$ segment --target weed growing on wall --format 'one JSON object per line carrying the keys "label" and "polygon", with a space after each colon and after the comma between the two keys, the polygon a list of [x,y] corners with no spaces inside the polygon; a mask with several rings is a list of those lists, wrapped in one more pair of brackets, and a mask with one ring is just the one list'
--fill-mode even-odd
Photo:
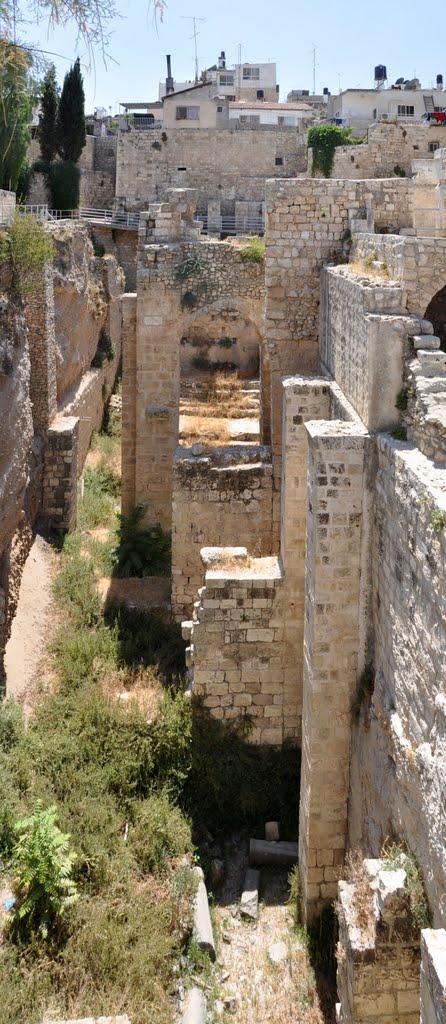
{"label": "weed growing on wall", "polygon": [[395,843],[390,845],[385,844],[381,852],[381,857],[383,861],[383,867],[388,870],[395,870],[402,869],[406,872],[408,893],[413,926],[416,930],[431,927],[432,923],[432,916],[427,899],[421,869],[414,854],[405,843]]}
{"label": "weed growing on wall", "polygon": [[351,138],[352,129],[333,125],[317,125],[309,128],[307,135],[307,149],[312,148],[313,158],[313,176],[320,172],[323,177],[330,178],[334,160],[335,149],[339,146],[353,145],[364,140],[356,140]]}
{"label": "weed growing on wall", "polygon": [[14,218],[8,233],[9,237],[10,254],[13,267],[15,284],[22,295],[28,295],[34,293],[41,284],[41,274],[43,269],[52,262],[55,251],[51,236],[34,217],[16,214]]}
{"label": "weed growing on wall", "polygon": [[433,529],[437,532],[441,532],[444,528],[446,524],[446,515],[445,511],[439,508],[434,507],[431,512],[431,522]]}
{"label": "weed growing on wall", "polygon": [[241,257],[244,261],[256,263],[260,263],[264,261],[265,257],[265,243],[264,239],[258,236],[253,236],[248,242],[246,246],[240,250]]}

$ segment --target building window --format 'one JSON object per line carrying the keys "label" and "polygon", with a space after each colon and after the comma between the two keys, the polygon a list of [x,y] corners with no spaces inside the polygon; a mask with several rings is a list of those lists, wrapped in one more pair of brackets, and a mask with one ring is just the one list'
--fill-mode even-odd
{"label": "building window", "polygon": [[259,80],[260,76],[260,71],[259,67],[243,67],[243,80]]}
{"label": "building window", "polygon": [[433,141],[428,143],[428,151],[432,153],[439,149],[441,147],[440,146],[439,142]]}
{"label": "building window", "polygon": [[220,86],[234,86],[234,74],[222,73],[219,77],[219,82]]}
{"label": "building window", "polygon": [[233,102],[235,102],[235,95],[231,95],[227,96],[228,101]]}
{"label": "building window", "polygon": [[278,166],[283,166],[283,157],[276,157],[275,160],[275,165]]}
{"label": "building window", "polygon": [[283,115],[278,116],[278,125],[281,125],[294,126],[295,122],[294,116],[290,115]]}
{"label": "building window", "polygon": [[200,108],[197,106],[183,106],[179,107],[176,107],[176,120],[198,120]]}
{"label": "building window", "polygon": [[184,166],[179,166],[178,168],[177,166],[177,171],[182,172],[184,172],[188,169]]}
{"label": "building window", "polygon": [[259,88],[256,93],[256,98],[262,100],[260,99],[264,99],[264,90],[260,90]]}
{"label": "building window", "polygon": [[223,112],[223,107],[221,106],[217,106],[217,113],[219,113]]}
{"label": "building window", "polygon": [[410,117],[414,117],[414,106],[404,105],[398,105],[398,116]]}
{"label": "building window", "polygon": [[258,115],[249,115],[241,114],[239,119],[241,123],[256,124],[260,123],[260,116]]}

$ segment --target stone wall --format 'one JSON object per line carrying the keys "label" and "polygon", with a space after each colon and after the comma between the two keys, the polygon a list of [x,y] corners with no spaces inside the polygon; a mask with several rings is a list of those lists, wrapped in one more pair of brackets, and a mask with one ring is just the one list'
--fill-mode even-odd
{"label": "stone wall", "polygon": [[407,308],[410,313],[423,318],[432,299],[446,284],[445,262],[446,238],[420,238],[402,234],[382,234],[360,233],[354,238],[350,256],[352,260],[363,264],[366,259],[377,259],[385,263],[390,277],[401,282],[407,297]]}
{"label": "stone wall", "polygon": [[366,143],[338,147],[335,151],[331,177],[337,179],[389,178],[395,175],[395,166],[410,176],[412,171],[412,163],[413,159],[432,157],[428,147],[433,143],[443,144],[442,126],[430,124],[426,125],[388,122],[380,122],[368,127]]}
{"label": "stone wall", "polygon": [[15,211],[16,199],[15,193],[5,190],[0,190],[0,226],[9,226],[12,220]]}
{"label": "stone wall", "polygon": [[112,226],[96,222],[90,225],[90,231],[93,241],[103,245],[106,252],[114,257],[124,273],[125,279],[125,290],[131,292],[136,290],[136,275],[138,240],[138,231],[134,229],[113,228]]}
{"label": "stone wall", "polygon": [[422,956],[421,971],[421,1001],[420,1024],[445,1024],[446,1018],[446,934],[444,929],[424,929],[421,934],[421,952]]}
{"label": "stone wall", "polygon": [[339,927],[337,986],[340,1001],[337,1017],[339,1024],[420,1024],[420,934],[411,917],[406,871],[402,869],[387,870],[386,865],[378,860],[366,860],[356,881],[340,881],[338,888],[338,900],[336,905]]}
{"label": "stone wall", "polygon": [[285,660],[282,604],[283,578],[281,566],[277,558],[249,558],[246,549],[242,548],[203,549],[202,556],[206,568],[205,585],[200,591],[199,604],[194,613],[194,622],[186,624],[185,635],[190,637],[189,662],[193,670],[193,694],[201,698],[214,717],[223,721],[235,720],[247,713],[252,718],[253,728],[248,737],[250,742],[281,746],[285,739],[295,743],[300,732],[300,724],[294,704],[289,704],[285,684]]}
{"label": "stone wall", "polygon": [[[116,137],[101,137],[87,136],[86,143],[79,160],[80,176],[80,206],[86,208],[101,209],[111,209],[115,195],[117,141]],[[31,204],[47,204],[51,207],[51,199],[45,184],[44,176],[40,171],[32,175],[27,202]],[[28,159],[31,164],[41,159],[40,149],[38,140],[34,139],[29,146]]]}
{"label": "stone wall", "polygon": [[[166,132],[161,130],[120,132],[118,138],[116,196],[125,199],[127,210],[145,210],[149,203],[166,199],[166,190],[170,188],[193,188],[197,190],[197,207],[204,212],[210,199],[222,198],[222,213],[233,213],[234,200],[262,201],[266,179],[272,177],[293,177],[305,171],[305,132],[298,134],[297,129],[272,130],[254,130],[250,131],[228,130],[173,129]],[[276,159],[282,159],[282,165],[276,165]]]}
{"label": "stone wall", "polygon": [[60,532],[65,532],[74,528],[76,521],[77,504],[78,448],[78,438],[79,420],[74,417],[58,417],[51,424],[47,434],[45,453],[42,502],[39,519],[44,526]]}
{"label": "stone wall", "polygon": [[[240,251],[230,243],[200,238],[200,226],[193,220],[196,193],[174,189],[169,195],[169,203],[153,206],[141,219],[138,263],[135,335],[126,330],[125,343],[135,347],[135,355],[124,352],[123,383],[123,451],[127,452],[127,424],[135,433],[134,452],[127,466],[127,456],[123,461],[123,507],[125,511],[140,503],[147,506],[147,516],[154,521],[159,521],[165,529],[172,529],[172,480],[174,452],[178,442],[180,361],[181,340],[187,340],[189,330],[195,339],[211,318],[216,329],[225,334],[229,315],[236,335],[238,322],[252,324],[260,334],[263,312],[263,265],[243,260]],[[126,403],[133,411],[126,414]]]}
{"label": "stone wall", "polygon": [[446,614],[444,598],[444,577],[446,562],[446,484],[444,470],[437,468],[414,448],[380,434],[376,485],[373,542],[373,630],[375,638],[372,677],[374,689],[371,699],[364,696],[358,726],[353,731],[349,833],[350,845],[377,857],[386,837],[403,837],[417,857],[422,870],[435,926],[441,926],[444,922],[446,828],[439,795],[443,785],[446,748],[446,704],[443,693],[446,634]]}
{"label": "stone wall", "polygon": [[398,228],[411,223],[410,200],[410,183],[404,179],[349,182],[347,186],[341,181],[299,179],[291,182],[269,181],[266,187],[267,214],[266,229],[266,299],[265,330],[271,386],[270,417],[274,475],[274,528],[277,541],[279,532],[282,441],[282,400],[281,379],[286,374],[318,372],[319,364],[319,345],[320,270],[325,263],[345,259],[345,247],[351,225],[368,211],[373,217],[377,229],[394,225]]}
{"label": "stone wall", "polygon": [[325,268],[322,272],[321,283],[320,356],[322,361],[369,430],[388,429],[398,422],[396,400],[402,386],[405,351],[408,337],[421,331],[420,320],[405,315],[405,294],[400,282],[387,279],[384,275],[371,276],[359,269],[341,266]]}
{"label": "stone wall", "polygon": [[175,454],[173,482],[172,551],[172,605],[175,615],[181,619],[190,616],[202,581],[203,569],[200,551],[204,546],[229,545],[236,539],[238,545],[245,546],[251,555],[262,556],[272,554],[272,480],[271,449],[250,446],[230,446],[195,456],[189,449],[178,448]]}

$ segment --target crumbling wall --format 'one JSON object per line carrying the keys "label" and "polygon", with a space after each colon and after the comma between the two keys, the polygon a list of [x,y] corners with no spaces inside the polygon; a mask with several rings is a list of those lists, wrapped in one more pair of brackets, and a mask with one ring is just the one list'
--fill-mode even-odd
{"label": "crumbling wall", "polygon": [[270,449],[248,445],[213,449],[195,456],[189,449],[177,448],[175,455],[173,482],[172,559],[172,608],[180,619],[190,616],[202,581],[203,569],[200,551],[204,546],[231,545],[236,538],[238,545],[246,546],[250,554],[257,556],[271,555],[272,551],[271,525],[272,521],[272,473]]}
{"label": "crumbling wall", "polygon": [[420,863],[436,927],[444,923],[444,909],[446,829],[441,803],[446,747],[446,704],[443,692],[446,625],[443,586],[446,558],[446,483],[443,470],[434,466],[419,451],[383,435],[378,438],[378,471],[376,481],[373,544],[373,625],[375,644],[369,689],[359,690],[358,724],[353,730],[349,824],[349,843],[377,857],[386,836],[405,838]]}
{"label": "crumbling wall", "polygon": [[339,179],[388,178],[403,172],[410,177],[412,172],[412,161],[419,158],[433,158],[428,146],[434,143],[442,144],[442,127],[434,124],[425,125],[383,121],[370,126],[367,133],[367,141],[363,143],[336,147],[330,178]]}
{"label": "crumbling wall", "polygon": [[265,179],[272,177],[293,177],[306,170],[305,147],[305,130],[300,134],[294,129],[274,130],[221,130],[179,129],[120,132],[118,137],[116,195],[124,198],[127,210],[145,210],[149,203],[167,199],[167,190],[171,188],[192,188],[197,190],[197,205],[200,210],[206,210],[208,201],[220,197],[222,202],[222,212],[233,212],[234,200],[261,201],[264,195]]}
{"label": "crumbling wall", "polygon": [[[239,250],[229,243],[200,238],[200,226],[192,219],[197,197],[192,190],[171,190],[168,203],[154,205],[141,218],[138,261],[136,318],[133,338],[130,330],[126,330],[125,344],[134,346],[135,356],[124,352],[123,387],[123,452],[127,451],[128,439],[133,446],[135,462],[123,460],[123,507],[126,512],[136,504],[146,505],[148,518],[170,530],[172,525],[172,481],[174,452],[178,442],[180,360],[181,342],[203,317],[213,317],[214,324],[220,323],[223,335],[228,316],[250,320],[260,332],[263,310],[263,265],[244,260]],[[134,408],[134,414],[127,418],[126,406],[129,401]],[[134,442],[128,438],[127,427],[135,432]]]}
{"label": "crumbling wall", "polygon": [[425,316],[427,308],[432,299],[446,284],[445,258],[446,238],[419,238],[414,236],[414,229],[409,229],[410,234],[373,234],[365,232],[355,236],[349,258],[363,265],[364,261],[377,259],[384,262],[391,278],[400,281],[407,296],[407,308],[410,313],[421,318]]}
{"label": "crumbling wall", "polygon": [[248,737],[249,742],[282,745],[285,739],[296,742],[302,725],[296,711],[294,695],[285,685],[285,654],[282,604],[283,576],[278,558],[249,558],[245,548],[204,548],[201,554],[206,567],[205,584],[201,591],[193,622],[185,624],[185,635],[190,636],[189,663],[193,670],[193,694],[203,698],[203,703],[215,718],[227,721],[249,714],[253,721],[253,728]]}
{"label": "crumbling wall", "polygon": [[420,1017],[420,932],[412,918],[406,873],[404,869],[390,870],[380,860],[366,860],[358,870],[359,876],[355,881],[339,881],[337,911],[339,926],[339,940],[337,948],[337,985],[339,1002],[337,1020],[341,1024],[418,1024]]}
{"label": "crumbling wall", "polygon": [[123,269],[125,280],[125,291],[132,292],[136,290],[136,275],[138,240],[138,230],[133,228],[115,228],[109,225],[96,222],[90,225],[90,233],[93,241],[103,245],[107,253],[115,257],[118,264]]}

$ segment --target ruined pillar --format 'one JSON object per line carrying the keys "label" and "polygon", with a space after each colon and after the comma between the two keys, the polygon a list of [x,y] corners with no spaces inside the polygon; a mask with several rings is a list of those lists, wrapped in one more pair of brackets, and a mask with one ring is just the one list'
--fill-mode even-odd
{"label": "ruined pillar", "polygon": [[42,506],[40,520],[45,527],[61,533],[75,528],[77,511],[77,479],[79,419],[75,417],[60,417],[55,418],[48,431],[44,459]]}
{"label": "ruined pillar", "polygon": [[34,431],[46,430],[56,414],[57,408],[56,373],[56,356],[54,310],[53,269],[51,265],[41,269],[39,280],[35,277],[32,291],[24,295],[24,304],[31,368],[29,393],[32,404],[32,411]]}
{"label": "ruined pillar", "polygon": [[308,443],[305,423],[311,420],[328,419],[330,398],[328,382],[321,378],[305,378],[297,376],[283,378],[283,449],[282,472],[281,539],[280,549],[284,572],[285,658],[285,701],[290,712],[289,721],[285,722],[285,737],[301,739],[301,730],[303,687],[303,657],[305,566],[307,488]]}
{"label": "ruined pillar", "polygon": [[306,425],[309,447],[306,559],[303,713],[305,728],[303,737],[299,840],[299,858],[305,916],[307,921],[320,911],[325,903],[335,898],[338,870],[344,859],[347,831],[347,812],[351,726],[351,700],[357,684],[361,621],[361,580],[364,470],[367,436],[356,424],[334,421],[330,423],[313,421]]}
{"label": "ruined pillar", "polygon": [[221,207],[221,203],[219,199],[208,200],[207,213],[207,235],[216,234],[220,235],[222,228]]}
{"label": "ruined pillar", "polygon": [[137,297],[136,293],[126,293],[122,299],[122,425],[121,447],[122,457],[122,481],[121,494],[122,510],[124,514],[128,514],[135,505],[136,427],[136,310]]}

